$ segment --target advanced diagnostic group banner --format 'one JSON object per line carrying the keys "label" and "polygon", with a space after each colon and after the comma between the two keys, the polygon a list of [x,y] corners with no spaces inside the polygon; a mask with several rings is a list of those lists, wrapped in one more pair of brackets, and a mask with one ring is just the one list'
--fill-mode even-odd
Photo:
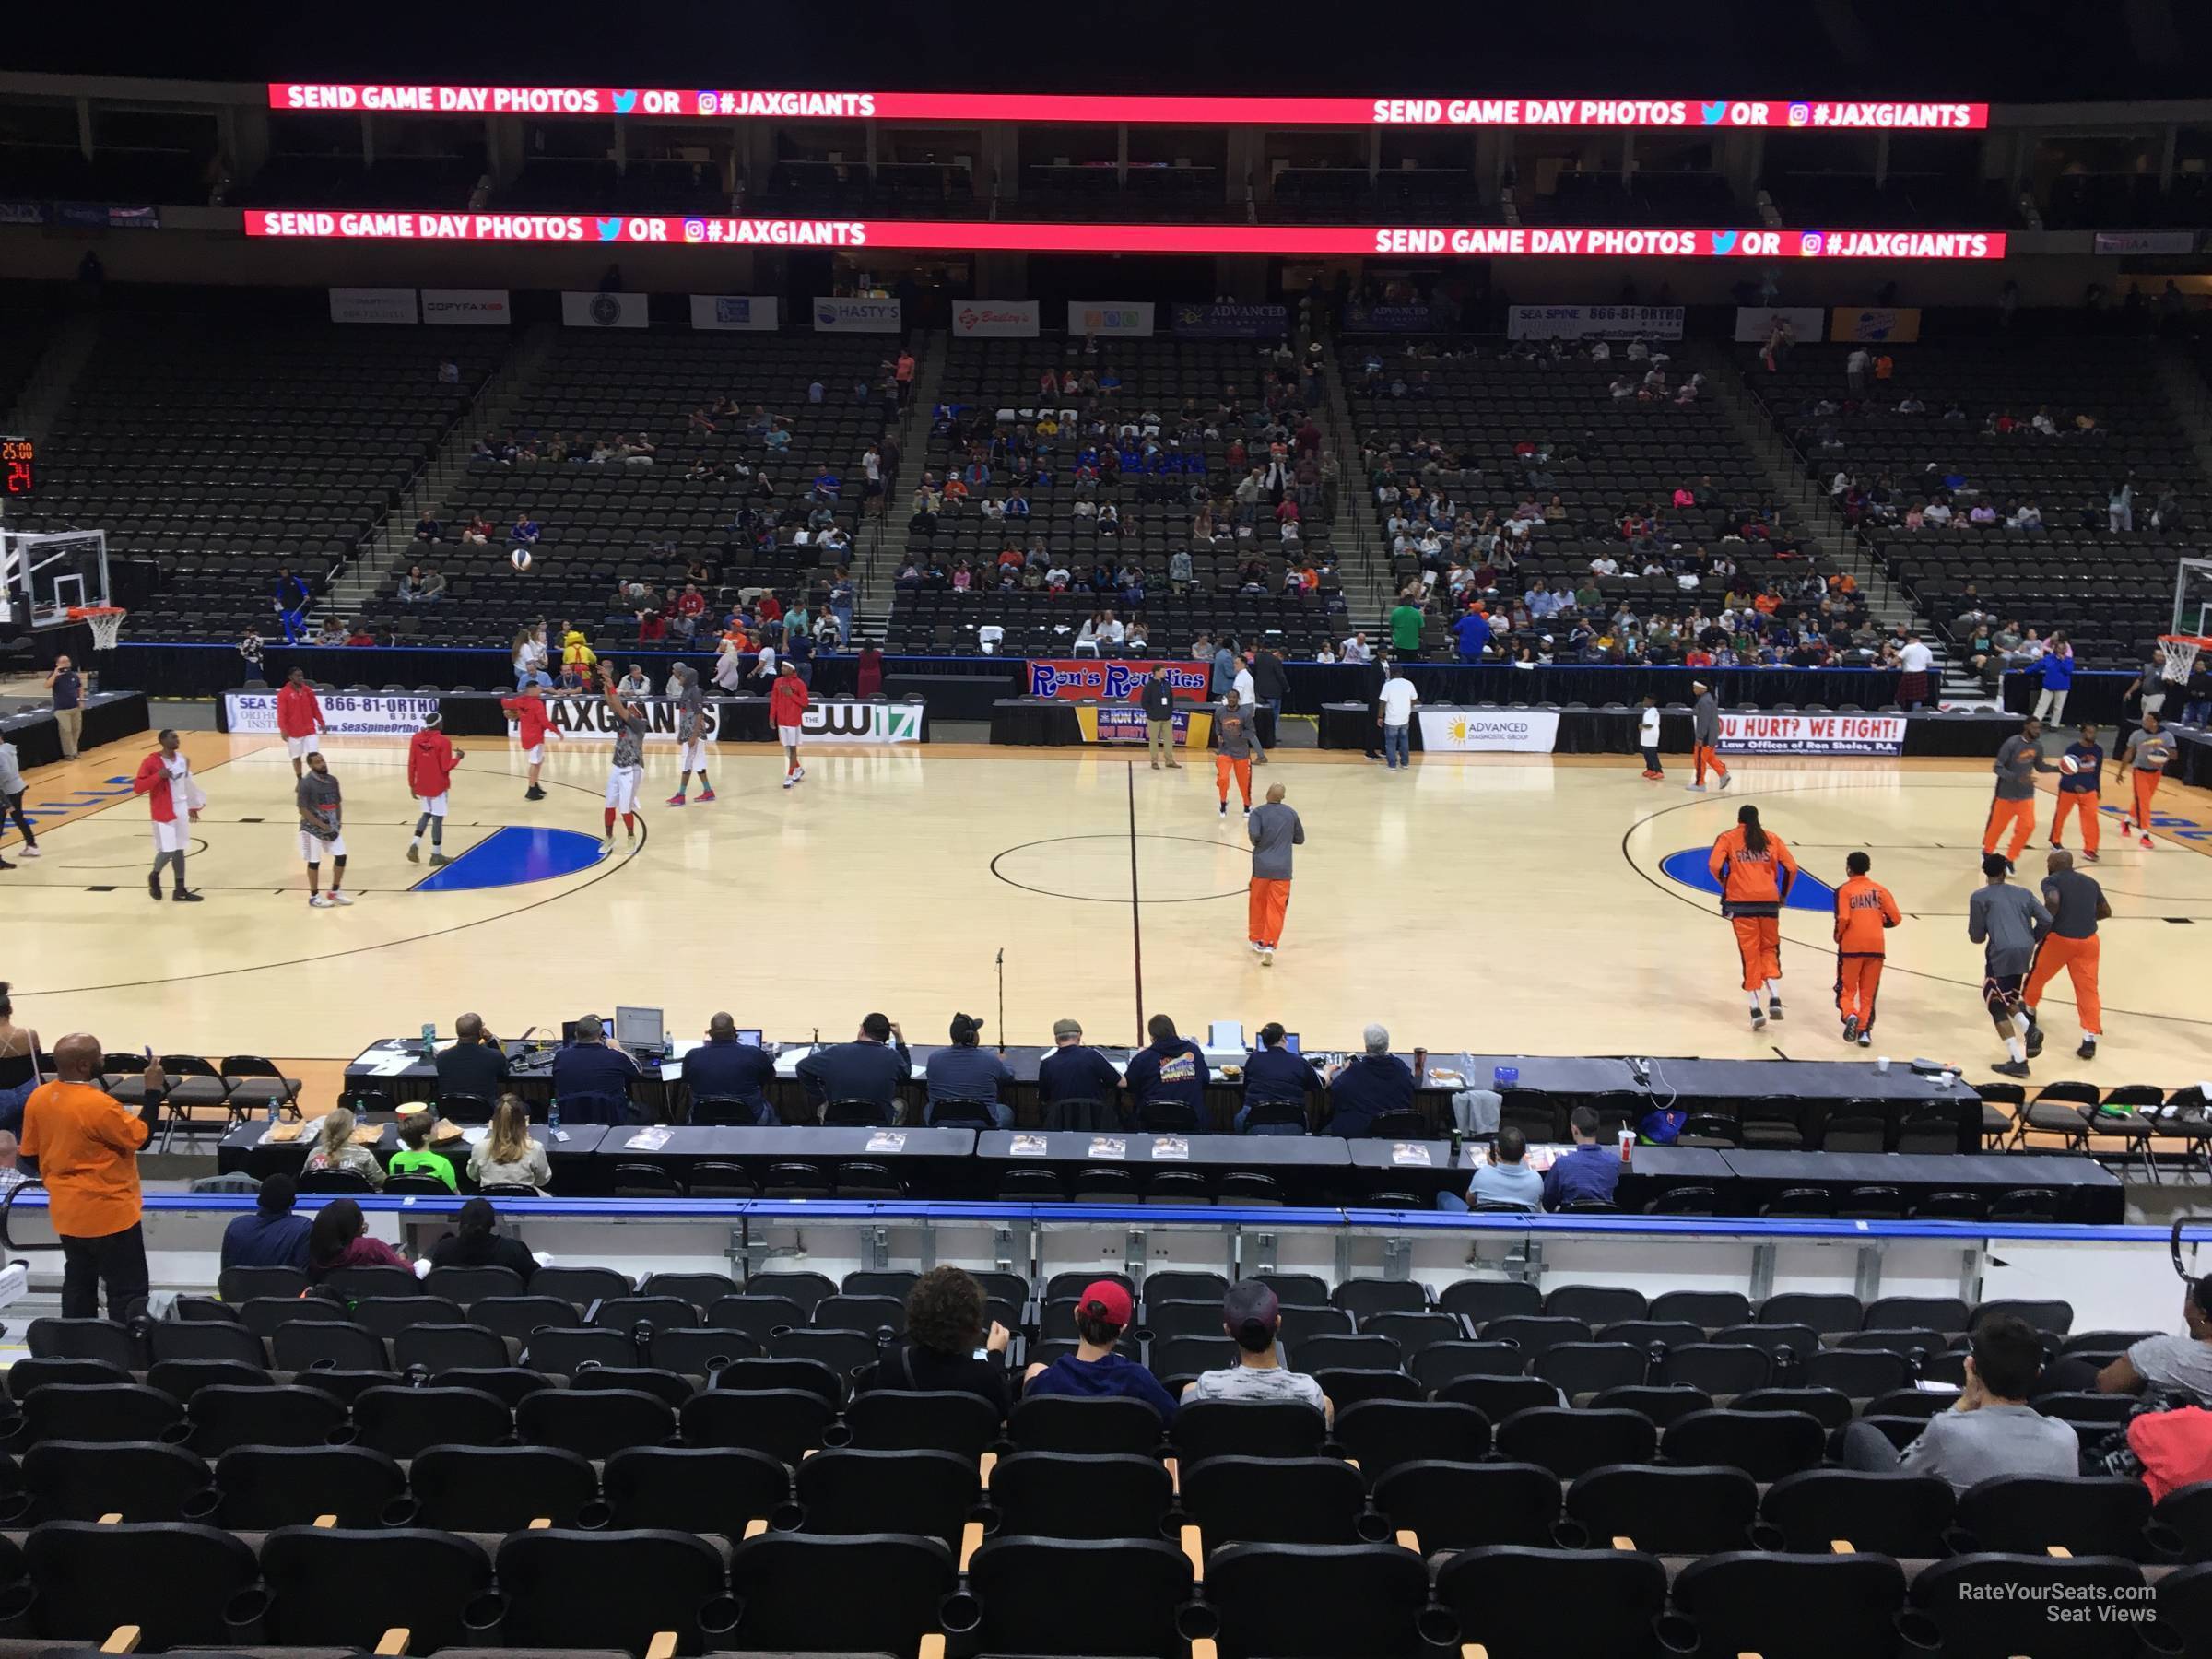
{"label": "advanced diagnostic group banner", "polygon": [[1448,709],[1416,709],[1423,752],[1481,752],[1552,753],[1556,747],[1559,715],[1555,710]]}
{"label": "advanced diagnostic group banner", "polygon": [[[1641,228],[1083,224],[1015,221],[818,219],[388,210],[252,209],[242,215],[244,234],[257,238],[635,245],[742,246],[1105,253],[1189,253],[1224,255],[1831,259],[1903,261],[2000,260],[2006,254],[2007,236],[2000,231]],[[1151,334],[1150,304],[1081,301],[1069,305],[1071,332]],[[1091,312],[1102,313],[1093,327],[1077,322]]]}
{"label": "advanced diagnostic group banner", "polygon": [[1249,124],[1419,126],[1557,126],[1618,128],[1781,128],[1964,131],[1987,126],[1988,104],[1959,101],[1809,100],[1783,98],[1652,100],[1503,96],[1435,98],[1140,96],[1072,94],[579,88],[268,82],[268,107],[291,111],[355,111],[458,115],[609,116],[1209,124]]}

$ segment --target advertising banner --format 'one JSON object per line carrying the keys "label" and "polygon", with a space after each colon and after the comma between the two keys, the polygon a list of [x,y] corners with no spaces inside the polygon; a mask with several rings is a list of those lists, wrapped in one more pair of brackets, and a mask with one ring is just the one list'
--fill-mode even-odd
{"label": "advertising banner", "polygon": [[1395,333],[1420,333],[1455,330],[1459,324],[1459,314],[1457,307],[1422,302],[1371,304],[1350,302],[1346,308],[1346,327],[1348,332]]}
{"label": "advertising banner", "polygon": [[[439,697],[387,694],[322,694],[319,698],[328,735],[409,736],[421,728],[427,716],[440,710]],[[225,695],[225,729],[233,734],[276,734],[276,694],[273,692],[228,691]]]}
{"label": "advertising banner", "polygon": [[43,202],[11,199],[0,202],[0,225],[28,226],[43,225],[49,218],[49,205]]}
{"label": "advertising banner", "polygon": [[[615,734],[609,709],[601,697],[547,697],[546,701],[550,724],[562,738],[606,741],[611,747]],[[644,711],[647,725],[645,742],[650,746],[668,746],[677,742],[678,704],[664,697],[632,700]],[[722,700],[710,700],[705,706],[704,740],[716,742],[722,721]],[[511,740],[517,736],[517,723],[511,717],[506,724]]]}
{"label": "advertising banner", "polygon": [[922,742],[924,710],[918,704],[829,701],[812,704],[802,717],[801,727],[806,744],[907,744]]}
{"label": "advertising banner", "polygon": [[1804,128],[1853,130],[1962,131],[1986,127],[1989,105],[1978,102],[1804,100],[1787,98],[1638,99],[1548,97],[1413,98],[1183,96],[640,88],[629,88],[275,82],[265,87],[269,108],[292,111],[389,112],[422,114],[845,120],[1194,124],[1594,127],[1599,128]]}
{"label": "advertising banner", "polygon": [[689,296],[690,322],[694,330],[773,332],[779,327],[779,300],[773,296],[693,295]]}
{"label": "advertising banner", "polygon": [[1095,700],[1104,702],[1127,702],[1159,665],[1167,667],[1169,682],[1178,699],[1204,700],[1210,679],[1210,665],[1186,658],[1164,662],[1080,657],[1029,660],[1026,696],[1054,697],[1066,700]]}
{"label": "advertising banner", "polygon": [[572,327],[644,329],[649,324],[649,304],[645,294],[564,291],[561,296],[563,326]]}
{"label": "advertising banner", "polygon": [[1907,723],[1903,716],[1870,715],[1736,714],[1723,712],[1718,747],[1723,752],[1754,754],[1899,756],[1903,750]]}
{"label": "advertising banner", "polygon": [[1674,306],[1583,305],[1517,305],[1509,307],[1507,337],[1518,339],[1647,338],[1677,341],[1682,337],[1686,308]]}
{"label": "advertising banner", "polygon": [[477,289],[425,288],[420,290],[421,316],[425,324],[449,325],[507,326],[512,320],[509,289]]}
{"label": "advertising banner", "polygon": [[957,337],[1037,337],[1041,331],[1041,303],[1034,300],[979,300],[956,302],[951,312],[952,333]]}
{"label": "advertising banner", "polygon": [[890,299],[818,297],[812,302],[813,325],[815,332],[850,332],[874,334],[898,334],[901,329],[902,300]]}
{"label": "advertising banner", "polygon": [[[1056,223],[1013,220],[799,219],[387,210],[249,209],[241,215],[243,233],[255,238],[779,247],[942,251],[1414,258],[1488,257],[1921,261],[2002,260],[2008,241],[2003,231],[1502,226],[1373,226]],[[1077,302],[1069,308],[1076,333],[1147,335],[1153,331],[1149,303]],[[891,300],[818,300],[816,327],[887,333]],[[843,312],[867,323],[824,321],[823,307],[887,309]],[[1085,312],[1098,312],[1093,327],[1083,327]]]}
{"label": "advertising banner", "polygon": [[2184,254],[2195,251],[2197,232],[2188,229],[2138,231],[2101,231],[2094,233],[2093,245],[2095,253],[2102,255],[2163,254]]}
{"label": "advertising banner", "polygon": [[1920,338],[1921,311],[1917,308],[1835,308],[1830,335],[1833,341],[1913,343]]}
{"label": "advertising banner", "polygon": [[1737,307],[1735,313],[1734,339],[1738,342],[1763,345],[1776,322],[1788,322],[1797,344],[1817,343],[1822,339],[1828,317],[1827,312],[1818,307]]}
{"label": "advertising banner", "polygon": [[1416,709],[1424,752],[1491,752],[1551,753],[1556,746],[1559,719],[1558,712],[1495,709]]}
{"label": "advertising banner", "polygon": [[1171,328],[1176,335],[1202,337],[1271,339],[1285,337],[1289,331],[1289,307],[1280,304],[1246,304],[1221,302],[1175,302],[1171,309]]}
{"label": "advertising banner", "polygon": [[1068,305],[1067,332],[1071,336],[1150,336],[1154,334],[1155,308],[1153,302],[1069,301]]}
{"label": "advertising banner", "polygon": [[415,324],[419,321],[417,290],[412,288],[333,288],[328,290],[330,317],[335,324]]}
{"label": "advertising banner", "polygon": [[[1143,745],[1147,742],[1147,722],[1141,706],[1134,704],[1084,704],[1079,705],[1076,712],[1082,738],[1086,743]],[[1171,715],[1174,746],[1202,748],[1210,746],[1213,716],[1210,707],[1177,708]]]}

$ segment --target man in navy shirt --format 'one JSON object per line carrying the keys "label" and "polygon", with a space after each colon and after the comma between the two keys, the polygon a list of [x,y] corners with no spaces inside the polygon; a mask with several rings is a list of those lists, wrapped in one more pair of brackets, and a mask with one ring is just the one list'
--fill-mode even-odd
{"label": "man in navy shirt", "polygon": [[[572,1122],[629,1123],[635,1116],[629,1095],[629,1084],[640,1075],[637,1064],[626,1050],[611,1047],[605,1041],[603,1023],[597,1016],[587,1015],[575,1021],[575,1041],[556,1053],[551,1068],[550,1080],[554,1098]],[[568,1103],[572,1097],[595,1097],[600,1103],[583,1105],[582,1117]]]}
{"label": "man in navy shirt", "polygon": [[1612,1202],[1622,1165],[1617,1150],[1599,1146],[1595,1139],[1599,1125],[1598,1115],[1587,1106],[1575,1108],[1569,1121],[1575,1146],[1571,1152],[1558,1159],[1545,1175],[1543,1186],[1544,1206],[1555,1211],[1577,1201]]}
{"label": "man in navy shirt", "polygon": [[1327,1127],[1330,1134],[1352,1139],[1369,1135],[1375,1121],[1386,1113],[1411,1108],[1416,1086],[1411,1070],[1391,1052],[1388,1030],[1378,1024],[1369,1024],[1363,1031],[1365,1053],[1336,1066],[1329,1079],[1332,1112]]}
{"label": "man in navy shirt", "polygon": [[1095,1100],[1107,1105],[1116,1100],[1121,1082],[1120,1075],[1097,1049],[1084,1043],[1081,1023],[1074,1018],[1062,1018],[1053,1024],[1054,1050],[1040,1061],[1038,1077],[1040,1104],[1048,1110],[1061,1100]]}
{"label": "man in navy shirt", "polygon": [[[1294,1135],[1305,1132],[1304,1108],[1308,1092],[1325,1092],[1328,1083],[1310,1063],[1288,1046],[1286,1032],[1280,1023],[1271,1022],[1259,1030],[1260,1047],[1248,1054],[1244,1065],[1244,1102],[1236,1114],[1235,1126],[1240,1134]],[[1294,1105],[1300,1109],[1297,1122],[1283,1121],[1278,1113],[1253,1128],[1249,1123],[1253,1108],[1260,1105]]]}
{"label": "man in navy shirt", "polygon": [[[774,1076],[773,1061],[759,1045],[738,1042],[732,1015],[719,1011],[709,1020],[705,1044],[688,1053],[682,1061],[682,1077],[691,1098],[693,1123],[733,1124],[747,1126],[775,1126],[779,1121],[767,1101],[765,1088]],[[700,1105],[710,1100],[736,1102],[735,1110],[723,1105],[702,1117]]]}
{"label": "man in navy shirt", "polygon": [[1113,1280],[1100,1280],[1088,1285],[1078,1299],[1075,1317],[1079,1347],[1074,1355],[1064,1355],[1049,1364],[1032,1363],[1025,1372],[1024,1395],[1057,1394],[1093,1398],[1119,1395],[1138,1399],[1155,1408],[1164,1424],[1173,1421],[1177,1402],[1145,1366],[1114,1351],[1120,1336],[1133,1320],[1133,1302],[1127,1288]]}
{"label": "man in navy shirt", "polygon": [[1206,1126],[1204,1092],[1211,1075],[1203,1053],[1196,1043],[1179,1036],[1173,1020],[1164,1014],[1156,1014],[1147,1022],[1150,1043],[1129,1060],[1124,1077],[1134,1109],[1140,1110],[1148,1101],[1166,1100],[1187,1104],[1195,1125]]}
{"label": "man in navy shirt", "polygon": [[297,1187],[293,1177],[280,1171],[265,1178],[258,1191],[256,1212],[236,1218],[228,1227],[221,1241],[220,1268],[235,1267],[290,1267],[305,1270],[311,1221],[292,1214]]}
{"label": "man in navy shirt", "polygon": [[884,1124],[893,1121],[900,1102],[901,1087],[911,1077],[911,1057],[899,1026],[879,1012],[865,1016],[854,1041],[816,1048],[799,1062],[795,1073],[818,1103],[857,1101],[879,1105]]}

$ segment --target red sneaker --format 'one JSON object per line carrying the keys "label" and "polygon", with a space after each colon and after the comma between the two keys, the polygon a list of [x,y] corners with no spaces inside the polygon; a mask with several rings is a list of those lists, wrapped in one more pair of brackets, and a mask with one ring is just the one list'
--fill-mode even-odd
{"label": "red sneaker", "polygon": [[2091,851],[2085,851],[2081,855],[2086,862],[2092,863],[2100,863],[2099,853]]}
{"label": "red sneaker", "polygon": [[686,797],[679,794],[667,798],[665,805],[674,807],[680,807],[687,805]]}
{"label": "red sneaker", "polygon": [[699,799],[702,804],[712,801],[716,798],[715,794],[711,788],[702,792]]}
{"label": "red sneaker", "polygon": [[2154,845],[2153,838],[2147,834],[2140,836],[2140,846],[2146,850],[2153,849]]}

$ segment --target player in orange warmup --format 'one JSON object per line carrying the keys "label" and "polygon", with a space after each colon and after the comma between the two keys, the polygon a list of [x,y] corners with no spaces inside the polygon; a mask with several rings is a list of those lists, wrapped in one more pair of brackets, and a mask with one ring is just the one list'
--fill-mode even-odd
{"label": "player in orange warmup", "polygon": [[2025,720],[2020,734],[2003,742],[1992,768],[1997,778],[1981,849],[1984,856],[1997,852],[2009,829],[2011,844],[2002,852],[2009,865],[2016,863],[2032,835],[2034,827],[2035,773],[2058,773],[2060,769],[2043,759],[2042,728],[2041,721],[2031,718]]}
{"label": "player in orange warmup", "polygon": [[2149,830],[2152,804],[2165,770],[2177,753],[2173,737],[2163,730],[2158,714],[2147,712],[2142,715],[2140,727],[2127,738],[2118,760],[2120,769],[2130,773],[2132,824],[2124,820],[2122,834],[2136,833],[2143,850],[2154,847]]}
{"label": "player in orange warmup", "polygon": [[2053,822],[2051,842],[2053,850],[2063,850],[2064,834],[2069,816],[2078,815],[2083,855],[2089,863],[2099,862],[2102,771],[2106,754],[2097,740],[2098,727],[2085,724],[2079,728],[2077,741],[2067,747],[2060,759],[2061,771],[2070,760],[2076,770],[2061,777]]}
{"label": "player in orange warmup", "polygon": [[2039,944],[2021,1001],[2032,1031],[2037,1028],[2037,1011],[2044,989],[2063,967],[2075,994],[2082,1036],[2077,1057],[2093,1060],[2101,1032],[2100,947],[2097,924],[2113,913],[2100,886],[2093,878],[2075,871],[2071,853],[2060,848],[2050,853],[2041,890],[2043,901],[2053,922]]}
{"label": "player in orange warmup", "polygon": [[[1770,1017],[1779,1021],[1783,1012],[1780,995],[1779,912],[1799,869],[1782,840],[1762,829],[1757,807],[1747,805],[1738,809],[1737,825],[1717,837],[1709,857],[1709,871],[1721,887],[1723,915],[1731,921],[1743,965],[1743,987],[1748,998],[1753,1030],[1763,1030]],[[1762,989],[1767,1000],[1763,1012],[1760,1004]]]}
{"label": "player in orange warmup", "polygon": [[1853,851],[1847,857],[1848,880],[1836,889],[1834,935],[1838,951],[1837,1000],[1845,1041],[1869,1047],[1875,1020],[1876,998],[1886,959],[1886,931],[1901,924],[1901,913],[1891,893],[1870,877],[1871,857],[1864,851]]}

